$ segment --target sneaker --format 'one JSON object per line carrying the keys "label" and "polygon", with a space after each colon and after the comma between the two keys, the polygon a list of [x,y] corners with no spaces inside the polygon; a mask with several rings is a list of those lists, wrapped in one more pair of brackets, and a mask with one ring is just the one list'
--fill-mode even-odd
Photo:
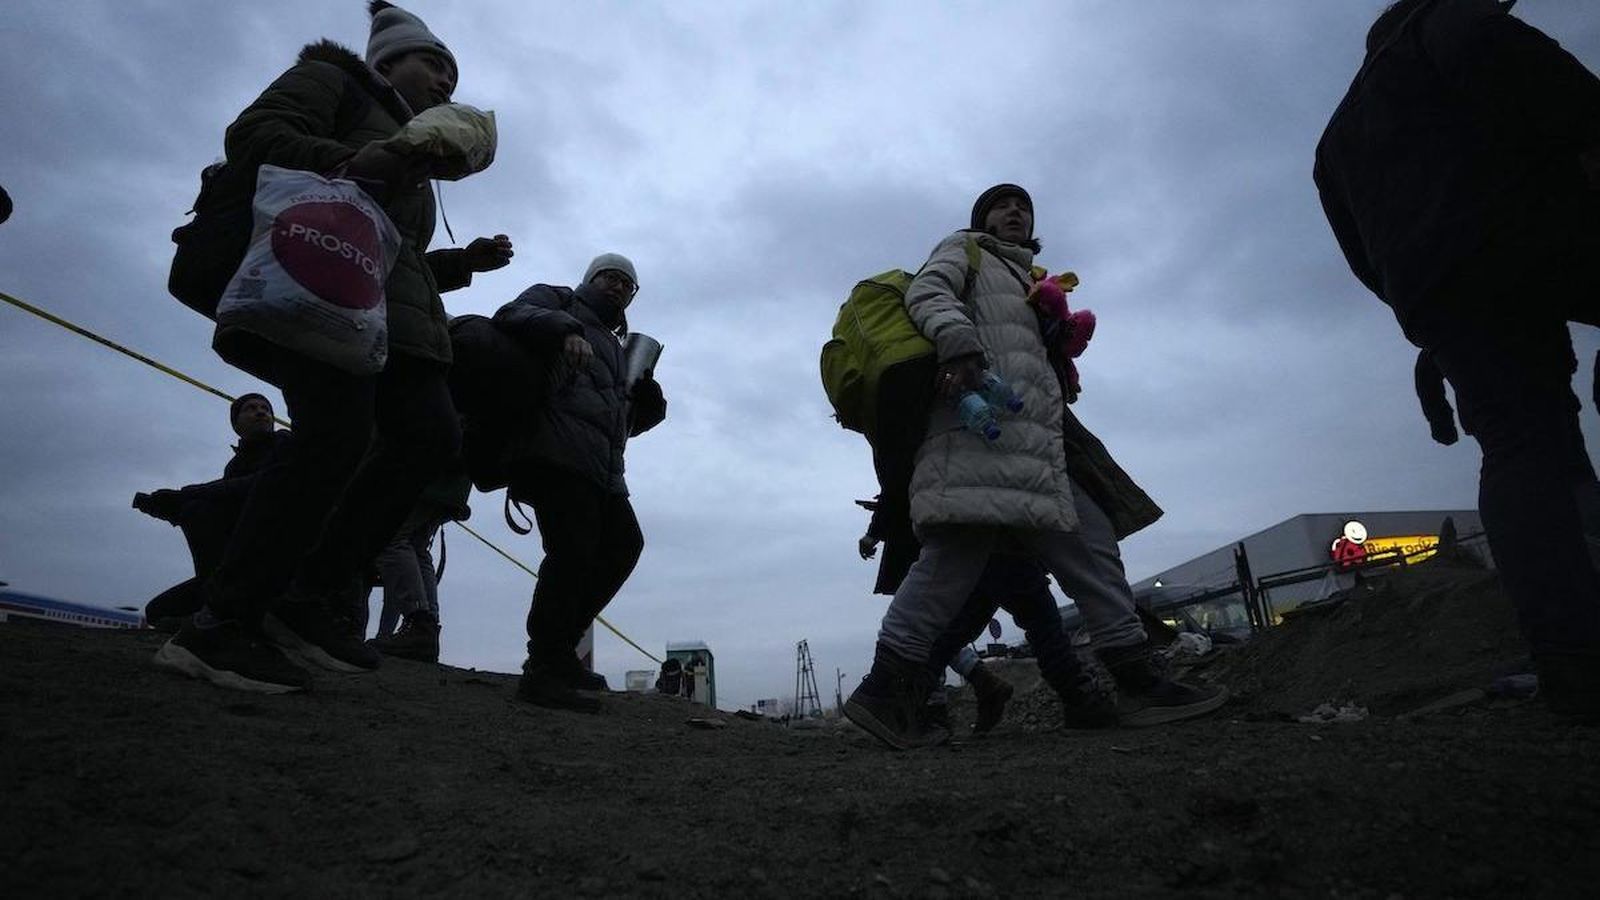
{"label": "sneaker", "polygon": [[347,618],[335,615],[324,602],[317,600],[284,599],[279,602],[274,610],[263,618],[262,629],[267,638],[287,653],[303,662],[332,671],[353,674],[376,670],[381,664],[381,655],[352,631]]}
{"label": "sneaker", "polygon": [[391,635],[375,637],[366,643],[383,655],[429,663],[437,663],[439,655],[439,641],[440,625],[430,614],[420,612],[406,616],[400,628]]}
{"label": "sneaker", "polygon": [[541,707],[587,713],[598,713],[602,707],[599,699],[575,691],[564,674],[549,666],[530,662],[524,669],[516,694],[517,698]]}
{"label": "sneaker", "polygon": [[304,691],[310,687],[310,674],[295,665],[274,647],[258,639],[234,621],[225,621],[203,630],[189,621],[157,651],[153,660],[157,666],[235,690],[274,694]]}
{"label": "sneaker", "polygon": [[844,714],[856,725],[894,749],[903,750],[943,744],[950,739],[950,731],[926,722],[925,706],[929,686],[926,673],[879,645],[870,671],[845,704]]}
{"label": "sneaker", "polygon": [[985,734],[1001,721],[1006,705],[1014,694],[1013,686],[995,674],[981,663],[977,663],[967,679],[974,689],[977,704],[976,719],[972,727],[973,734]]}
{"label": "sneaker", "polygon": [[1138,645],[1133,647],[1105,649],[1098,654],[1115,679],[1121,696],[1118,703],[1118,716],[1122,724],[1132,727],[1145,727],[1180,721],[1208,714],[1225,704],[1229,696],[1226,688],[1219,686],[1198,686],[1170,679],[1151,657],[1148,646]]}

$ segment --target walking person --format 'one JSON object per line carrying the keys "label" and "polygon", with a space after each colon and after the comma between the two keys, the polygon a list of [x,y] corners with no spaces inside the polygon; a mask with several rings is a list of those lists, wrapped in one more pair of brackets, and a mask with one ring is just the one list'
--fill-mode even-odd
{"label": "walking person", "polygon": [[466,520],[472,514],[468,501],[472,486],[466,472],[457,470],[435,480],[426,489],[392,541],[379,552],[376,563],[384,596],[376,635],[368,644],[384,655],[424,662],[438,662],[440,650],[441,617],[437,583],[444,564],[436,571],[431,547],[446,523]]}
{"label": "walking person", "polygon": [[[912,321],[937,349],[940,402],[933,407],[910,481],[910,518],[923,547],[883,617],[871,670],[848,700],[844,712],[857,724],[897,750],[947,741],[949,732],[922,722],[921,708],[930,686],[929,665],[934,645],[961,611],[1002,537],[1044,565],[1089,619],[1097,651],[1119,684],[1121,719],[1130,724],[1155,724],[1210,713],[1226,700],[1224,690],[1193,687],[1167,679],[1151,656],[1120,558],[1113,521],[1095,499],[1073,482],[1065,463],[1063,378],[1049,358],[1030,298],[1032,261],[1040,246],[1033,234],[1034,212],[1031,196],[1018,185],[1002,184],[985,191],[973,205],[970,227],[942,240],[906,292],[905,304]],[[954,407],[955,399],[978,388],[990,370],[1007,381],[1023,400],[1023,410],[1005,417],[997,440],[964,429]],[[980,250],[976,269],[969,269],[969,241]]]}
{"label": "walking person", "polygon": [[1453,387],[1462,430],[1476,438],[1483,453],[1478,504],[1492,553],[1538,668],[1541,695],[1557,713],[1600,718],[1600,581],[1587,551],[1580,508],[1596,480],[1578,425],[1579,402],[1570,385],[1575,363],[1568,322],[1600,323],[1600,80],[1550,38],[1509,14],[1511,4],[1481,0],[1403,0],[1385,9],[1369,30],[1363,64],[1318,143],[1314,176],[1322,204],[1346,260],[1359,280],[1393,311],[1407,339],[1424,350]]}
{"label": "walking person", "polygon": [[295,428],[273,463],[259,473],[220,566],[206,587],[206,605],[156,654],[159,665],[230,688],[274,693],[301,690],[309,686],[309,673],[283,655],[332,671],[355,673],[376,669],[381,659],[349,620],[363,590],[362,574],[411,511],[422,488],[457,456],[462,435],[446,384],[451,349],[441,291],[467,286],[473,274],[506,266],[512,252],[504,235],[474,240],[465,248],[427,253],[437,214],[428,179],[434,161],[426,155],[399,157],[382,146],[414,115],[451,99],[457,83],[456,57],[417,16],[381,0],[374,0],[365,58],[328,39],[314,44],[229,126],[225,143],[227,183],[218,189],[251,196],[257,170],[263,163],[321,173],[341,172],[362,183],[383,207],[403,239],[398,259],[385,284],[388,359],[378,375],[357,375],[284,348],[235,326],[218,328],[213,345],[223,359],[280,387]]}
{"label": "walking person", "polygon": [[581,637],[625,583],[643,550],[643,536],[630,501],[624,473],[624,454],[628,440],[664,420],[666,404],[660,385],[648,375],[631,384],[627,378],[622,340],[628,335],[627,311],[640,288],[633,262],[617,253],[605,253],[591,261],[576,289],[537,284],[495,313],[495,324],[539,352],[554,356],[561,371],[548,402],[530,428],[520,429],[508,446],[509,498],[531,503],[545,552],[527,619],[528,653],[518,691],[519,698],[543,706],[591,712],[600,708],[597,699],[577,692],[605,690],[604,676],[585,670],[575,651]]}

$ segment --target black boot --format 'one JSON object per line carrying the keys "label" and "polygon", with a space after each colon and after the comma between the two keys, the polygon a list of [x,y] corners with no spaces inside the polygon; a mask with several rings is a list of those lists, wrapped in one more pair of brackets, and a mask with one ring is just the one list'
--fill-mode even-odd
{"label": "black boot", "polygon": [[557,661],[557,669],[568,685],[574,689],[582,691],[605,692],[609,691],[609,685],[604,675],[587,670],[575,653],[569,653]]}
{"label": "black boot", "polygon": [[368,641],[369,645],[384,655],[424,662],[434,663],[438,662],[440,625],[431,613],[419,611],[406,616],[400,628],[392,635],[376,637]]}
{"label": "black boot", "polygon": [[949,741],[949,730],[926,724],[924,708],[928,694],[934,683],[924,667],[902,659],[880,643],[877,648],[872,668],[845,704],[844,713],[851,721],[892,748],[902,750],[935,745]]}
{"label": "black boot", "polygon": [[572,688],[560,666],[531,658],[526,662],[517,690],[518,699],[548,708],[588,713],[598,713],[602,707],[600,701],[594,697],[581,694]]}
{"label": "black boot", "polygon": [[1070,729],[1085,729],[1108,728],[1118,724],[1119,718],[1115,696],[1097,688],[1091,675],[1084,668],[1071,648],[1059,659],[1041,662],[1041,676],[1057,694],[1062,703],[1063,727]]}
{"label": "black boot", "polygon": [[1222,706],[1229,696],[1226,689],[1219,686],[1196,686],[1169,679],[1152,657],[1148,645],[1142,644],[1098,650],[1097,654],[1116,680],[1122,697],[1118,707],[1121,724],[1136,727],[1149,726],[1179,721],[1207,714]]}
{"label": "black boot", "polygon": [[985,734],[1001,721],[1006,705],[1013,695],[1015,689],[1007,682],[996,675],[981,663],[976,663],[966,679],[973,687],[977,705],[976,720],[972,726],[973,734]]}

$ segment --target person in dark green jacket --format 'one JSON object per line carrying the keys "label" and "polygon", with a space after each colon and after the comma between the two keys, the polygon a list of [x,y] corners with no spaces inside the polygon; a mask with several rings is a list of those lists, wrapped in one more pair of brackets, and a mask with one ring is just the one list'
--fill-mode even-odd
{"label": "person in dark green jacket", "polygon": [[459,455],[460,426],[445,383],[452,355],[441,291],[466,286],[474,273],[503,267],[512,255],[505,235],[474,240],[466,248],[427,253],[436,216],[426,157],[398,157],[381,146],[418,112],[449,101],[457,84],[458,67],[452,52],[413,14],[380,0],[368,4],[372,19],[365,59],[327,39],[314,44],[228,127],[226,141],[228,189],[252,191],[258,166],[267,164],[354,179],[380,202],[404,240],[385,287],[389,354],[381,373],[360,377],[277,346],[237,328],[219,327],[213,346],[225,360],[280,387],[294,426],[292,439],[272,465],[261,472],[218,570],[206,587],[206,606],[157,653],[157,664],[225,687],[275,693],[305,689],[310,676],[283,654],[330,670],[361,673],[378,667],[380,655],[365,644],[349,619],[363,588],[363,574],[377,553],[395,534],[427,484]]}

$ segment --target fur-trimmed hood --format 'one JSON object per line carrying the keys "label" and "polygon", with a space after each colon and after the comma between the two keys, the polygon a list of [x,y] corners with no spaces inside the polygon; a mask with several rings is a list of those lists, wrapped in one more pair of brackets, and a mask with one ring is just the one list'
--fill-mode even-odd
{"label": "fur-trimmed hood", "polygon": [[321,62],[336,66],[348,74],[370,94],[398,122],[403,124],[413,118],[414,114],[399,93],[357,54],[343,45],[328,39],[323,39],[302,48],[296,62]]}

